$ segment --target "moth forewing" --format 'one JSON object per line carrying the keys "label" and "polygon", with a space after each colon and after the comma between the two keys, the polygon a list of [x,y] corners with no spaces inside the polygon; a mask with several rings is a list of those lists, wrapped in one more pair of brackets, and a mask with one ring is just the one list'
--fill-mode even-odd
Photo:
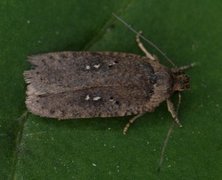
{"label": "moth forewing", "polygon": [[33,56],[29,59],[30,63],[34,65],[34,69],[24,72],[26,82],[28,83],[26,104],[28,109],[35,114],[46,117],[62,119],[69,119],[99,117],[113,117],[130,115],[153,111],[161,102],[167,99],[170,95],[171,88],[170,84],[172,80],[169,73],[169,69],[158,63],[146,57],[136,55],[127,53],[105,52],[57,52],[53,53],[49,53]]}

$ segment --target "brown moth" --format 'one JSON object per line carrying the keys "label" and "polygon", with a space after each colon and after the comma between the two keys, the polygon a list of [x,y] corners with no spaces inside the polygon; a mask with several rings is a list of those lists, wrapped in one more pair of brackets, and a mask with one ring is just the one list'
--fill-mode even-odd
{"label": "brown moth", "polygon": [[139,39],[139,34],[137,40],[139,46],[147,56],[141,56],[133,54],[116,52],[59,52],[49,53],[31,56],[28,60],[35,68],[24,72],[25,80],[27,84],[27,94],[26,105],[29,111],[37,115],[44,117],[56,118],[61,120],[66,119],[101,117],[112,117],[133,115],[137,115],[128,123],[124,129],[125,134],[130,124],[137,118],[146,112],[152,112],[162,101],[167,101],[168,109],[172,115],[173,119],[180,125],[174,106],[170,99],[171,95],[178,91],[182,91],[189,88],[189,78],[183,71],[191,66],[186,66],[178,68],[168,68],[160,64],[157,58],[148,53]]}

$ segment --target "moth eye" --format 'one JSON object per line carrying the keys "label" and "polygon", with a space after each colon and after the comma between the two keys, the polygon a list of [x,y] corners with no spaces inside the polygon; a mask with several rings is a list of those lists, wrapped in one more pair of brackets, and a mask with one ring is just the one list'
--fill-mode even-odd
{"label": "moth eye", "polygon": [[41,73],[39,72],[38,70],[36,73],[37,75]]}
{"label": "moth eye", "polygon": [[119,62],[116,60],[113,62],[116,64]]}

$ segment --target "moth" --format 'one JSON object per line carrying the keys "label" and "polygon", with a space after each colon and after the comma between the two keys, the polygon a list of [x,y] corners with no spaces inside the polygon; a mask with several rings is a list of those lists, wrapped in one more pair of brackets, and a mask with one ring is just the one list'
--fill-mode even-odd
{"label": "moth", "polygon": [[33,65],[33,69],[24,72],[24,77],[27,84],[27,92],[26,105],[28,110],[34,114],[44,117],[56,118],[61,120],[68,119],[84,118],[103,117],[114,117],[136,115],[125,127],[123,133],[125,134],[131,123],[146,112],[153,112],[163,101],[167,102],[168,109],[176,123],[181,126],[174,105],[169,98],[176,92],[184,91],[189,88],[189,78],[184,71],[193,65],[190,65],[177,68],[168,68],[161,64],[157,58],[149,53],[144,47],[140,40],[139,33],[136,38],[139,48],[145,53],[145,57],[129,53],[111,52],[88,52],[84,51],[80,52],[58,52],[41,54],[28,57],[28,61]]}

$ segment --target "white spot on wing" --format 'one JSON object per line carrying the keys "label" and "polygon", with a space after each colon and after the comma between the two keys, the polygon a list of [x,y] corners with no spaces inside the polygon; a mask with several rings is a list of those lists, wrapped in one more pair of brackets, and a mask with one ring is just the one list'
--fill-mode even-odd
{"label": "white spot on wing", "polygon": [[98,64],[93,66],[96,68],[97,69],[102,65]]}
{"label": "white spot on wing", "polygon": [[87,64],[85,68],[88,70],[90,69],[90,66],[88,65]]}
{"label": "white spot on wing", "polygon": [[89,101],[88,100],[90,99],[90,96],[88,94],[85,98],[85,100]]}
{"label": "white spot on wing", "polygon": [[113,62],[109,63],[109,65],[110,67],[116,64],[116,62]]}
{"label": "white spot on wing", "polygon": [[96,101],[100,100],[102,98],[98,96],[96,97],[94,97],[93,100]]}

